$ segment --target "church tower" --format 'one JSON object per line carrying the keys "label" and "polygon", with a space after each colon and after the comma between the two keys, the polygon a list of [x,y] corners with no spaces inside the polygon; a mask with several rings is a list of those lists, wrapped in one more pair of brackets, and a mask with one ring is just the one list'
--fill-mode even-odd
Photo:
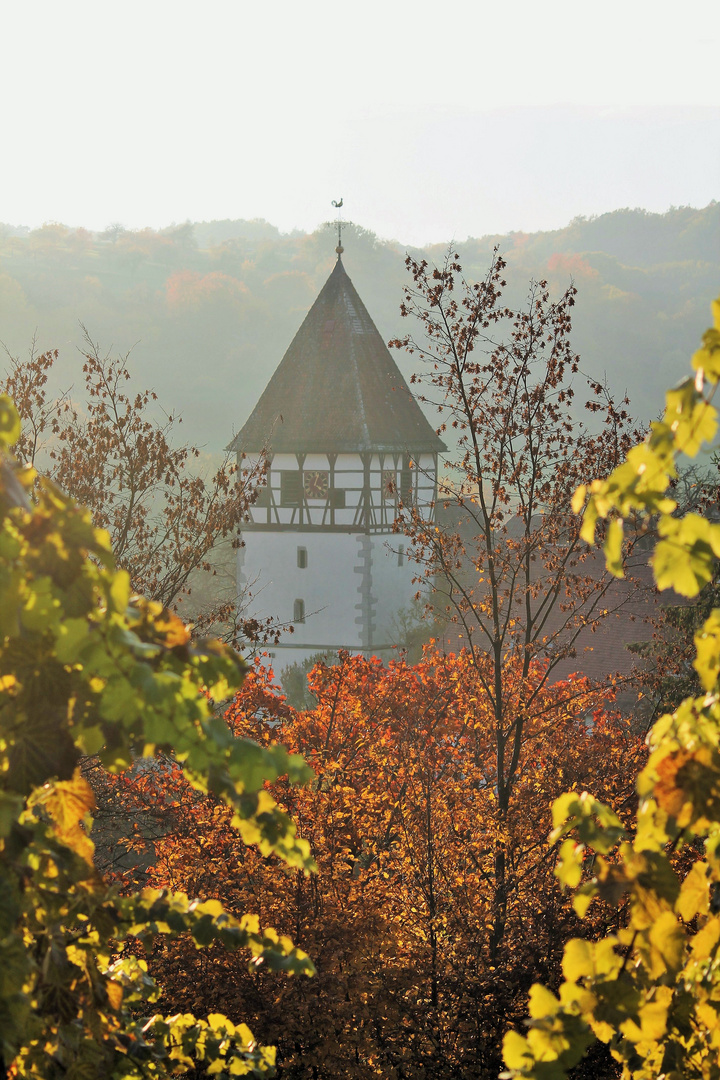
{"label": "church tower", "polygon": [[395,641],[392,624],[399,611],[411,605],[415,567],[407,560],[407,539],[392,532],[399,492],[404,503],[426,508],[435,498],[438,453],[445,447],[421,411],[346,272],[339,251],[337,263],[246,423],[230,447],[252,461],[265,447],[269,456],[268,482],[242,531],[243,546],[239,552],[238,588],[252,593],[251,614],[293,623],[295,631],[275,647],[275,671],[319,653],[343,648],[368,655],[385,652]]}

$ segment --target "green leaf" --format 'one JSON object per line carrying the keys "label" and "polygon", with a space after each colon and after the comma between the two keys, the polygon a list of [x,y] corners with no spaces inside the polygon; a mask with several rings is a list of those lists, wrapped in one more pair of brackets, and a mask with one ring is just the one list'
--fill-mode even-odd
{"label": "green leaf", "polygon": [[57,659],[63,664],[75,662],[79,657],[80,648],[87,638],[89,631],[89,625],[86,618],[70,618],[62,621],[58,628],[58,635],[55,648]]}

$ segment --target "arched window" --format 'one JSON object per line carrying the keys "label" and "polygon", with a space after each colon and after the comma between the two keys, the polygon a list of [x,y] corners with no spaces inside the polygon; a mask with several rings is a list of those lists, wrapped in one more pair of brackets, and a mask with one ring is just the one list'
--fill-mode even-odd
{"label": "arched window", "polygon": [[305,605],[303,599],[295,599],[293,613],[293,623],[305,623]]}

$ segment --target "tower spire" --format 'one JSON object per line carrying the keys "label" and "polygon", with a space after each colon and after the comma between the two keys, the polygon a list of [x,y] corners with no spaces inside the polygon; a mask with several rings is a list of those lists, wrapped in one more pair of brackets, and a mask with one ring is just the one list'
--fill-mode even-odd
{"label": "tower spire", "polygon": [[342,228],[344,223],[342,219],[341,210],[343,203],[343,199],[341,196],[340,201],[332,200],[332,206],[337,209],[337,217],[336,224],[338,235],[338,244],[336,248],[336,251],[339,261],[344,250],[342,243]]}

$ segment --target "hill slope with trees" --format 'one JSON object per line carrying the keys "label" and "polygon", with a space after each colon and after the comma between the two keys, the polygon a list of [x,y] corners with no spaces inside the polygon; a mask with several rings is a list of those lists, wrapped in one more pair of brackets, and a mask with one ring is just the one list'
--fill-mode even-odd
{"label": "hill slope with trees", "polygon": [[[239,220],[184,224],[161,230],[128,231],[115,224],[100,234],[52,223],[34,231],[0,224],[0,339],[14,355],[25,353],[35,334],[39,349],[60,348],[57,382],[65,389],[74,383],[81,321],[103,348],[133,352],[132,365],[146,386],[152,384],[165,408],[184,416],[187,438],[217,452],[245,420],[333,266],[335,239],[329,227],[311,233],[282,234],[268,222]],[[662,215],[624,209],[592,219],[576,219],[561,231],[472,238],[457,246],[468,277],[483,278],[494,245],[499,246],[515,282],[547,278],[553,292],[562,293],[573,279],[579,290],[574,316],[574,345],[585,369],[631,395],[638,416],[648,419],[653,390],[677,380],[693,341],[693,332],[715,291],[720,269],[720,203],[701,209],[679,208]],[[346,267],[382,334],[388,339],[401,333],[400,305],[406,247],[349,224],[344,233]],[[411,253],[440,263],[446,250],[439,245]],[[407,376],[412,369],[411,358],[397,357]]]}

